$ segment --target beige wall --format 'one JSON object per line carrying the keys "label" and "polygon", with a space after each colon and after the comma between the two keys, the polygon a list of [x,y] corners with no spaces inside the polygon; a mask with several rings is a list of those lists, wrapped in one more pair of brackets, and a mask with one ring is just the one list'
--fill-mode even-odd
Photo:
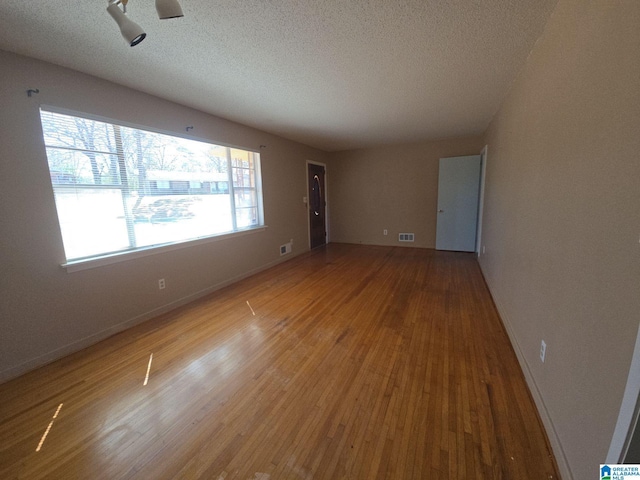
{"label": "beige wall", "polygon": [[[417,144],[355,150],[331,154],[327,175],[330,217],[330,237],[332,242],[358,243],[380,245],[400,245],[435,248],[438,172],[439,158],[444,157],[479,154],[483,145],[481,137],[470,137]],[[415,233],[415,243],[400,243],[397,236],[402,232]],[[388,236],[383,235],[383,229],[388,229]]]}
{"label": "beige wall", "polygon": [[[481,266],[522,363],[566,478],[593,479],[606,457],[622,399],[640,317],[640,2],[633,0],[561,0],[487,133],[488,155],[483,233],[486,254],[480,257]],[[547,342],[547,356],[544,365],[539,359],[540,341]]]}
{"label": "beige wall", "polygon": [[[294,238],[293,255],[308,250],[307,219],[302,197],[306,195],[306,160],[324,161],[326,153],[67,69],[0,51],[0,217],[1,221],[0,248],[0,380],[8,378],[88,344],[161,311],[232,280],[280,261],[279,246]],[[181,134],[187,125],[194,125],[193,135],[202,139],[256,149],[262,143],[268,146],[261,151],[266,231],[146,257],[75,273],[67,273],[60,265],[65,259],[56,214],[39,119],[39,104],[51,105]],[[157,287],[157,278],[165,278],[167,288],[161,292]],[[29,98],[25,91],[37,87],[41,92]]]}

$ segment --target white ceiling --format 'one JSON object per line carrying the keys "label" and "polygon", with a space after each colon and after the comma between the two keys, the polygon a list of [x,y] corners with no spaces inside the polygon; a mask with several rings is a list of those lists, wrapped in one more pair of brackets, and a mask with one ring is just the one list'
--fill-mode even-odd
{"label": "white ceiling", "polygon": [[427,140],[483,133],[540,34],[557,0],[181,0],[185,18],[159,21],[152,0],[129,0],[129,17],[145,28],[148,37],[136,47],[127,46],[116,25],[106,11],[107,0],[70,0],[52,3],[39,0],[0,0],[0,48],[55,63],[316,147],[330,151]]}

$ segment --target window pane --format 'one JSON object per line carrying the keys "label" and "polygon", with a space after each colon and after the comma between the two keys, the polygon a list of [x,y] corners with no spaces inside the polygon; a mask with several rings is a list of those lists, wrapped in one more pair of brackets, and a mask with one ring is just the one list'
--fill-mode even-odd
{"label": "window pane", "polygon": [[215,193],[224,194],[229,193],[229,191],[228,182],[224,181],[221,181],[217,182],[210,182],[210,185],[211,193]]}
{"label": "window pane", "polygon": [[47,154],[52,184],[84,184],[107,185],[116,185],[120,184],[120,176],[117,155],[104,154],[91,152],[80,152],[72,150],[66,150],[54,148],[47,148]]}
{"label": "window pane", "polygon": [[238,228],[244,228],[252,226],[258,225],[257,208],[253,207],[251,208],[244,208],[236,209],[236,220]]}
{"label": "window pane", "polygon": [[248,151],[237,149],[231,148],[230,152],[232,160],[232,167],[253,168],[253,157],[254,153]]}
{"label": "window pane", "polygon": [[242,190],[235,190],[235,202],[236,208],[248,207],[252,206],[256,206],[257,202],[256,197],[256,192],[253,190],[246,189]]}
{"label": "window pane", "polygon": [[68,260],[119,251],[188,240],[233,231],[233,229],[259,225],[262,217],[259,194],[259,153],[77,117],[40,110],[52,184],[55,192]]}
{"label": "window pane", "polygon": [[124,250],[130,247],[128,238],[122,198],[120,190],[110,189],[60,188],[55,190],[55,200],[67,259],[70,260],[95,255]]}
{"label": "window pane", "polygon": [[134,226],[137,246],[140,247],[193,239],[218,233],[228,232],[233,230],[231,215],[230,195],[177,195],[155,196],[133,197],[128,200],[134,219]]}
{"label": "window pane", "polygon": [[52,146],[67,147],[92,151],[109,152],[116,153],[115,139],[113,133],[113,126],[107,123],[45,111],[41,111],[41,116],[45,145]]}

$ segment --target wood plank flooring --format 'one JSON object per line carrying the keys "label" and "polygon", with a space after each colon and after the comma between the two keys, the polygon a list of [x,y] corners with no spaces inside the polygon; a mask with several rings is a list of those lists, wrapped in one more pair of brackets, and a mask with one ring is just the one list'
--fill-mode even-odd
{"label": "wood plank flooring", "polygon": [[0,478],[121,479],[383,479],[558,479],[557,469],[521,371],[473,255],[420,249],[331,244],[261,273],[0,386]]}

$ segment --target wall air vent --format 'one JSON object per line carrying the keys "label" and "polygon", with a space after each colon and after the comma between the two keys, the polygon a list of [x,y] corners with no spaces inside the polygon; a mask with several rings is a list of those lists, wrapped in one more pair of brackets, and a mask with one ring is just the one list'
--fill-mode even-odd
{"label": "wall air vent", "polygon": [[414,233],[399,233],[399,239],[397,239],[401,242],[414,242]]}
{"label": "wall air vent", "polygon": [[280,256],[282,256],[291,253],[292,249],[292,243],[290,242],[280,246]]}

